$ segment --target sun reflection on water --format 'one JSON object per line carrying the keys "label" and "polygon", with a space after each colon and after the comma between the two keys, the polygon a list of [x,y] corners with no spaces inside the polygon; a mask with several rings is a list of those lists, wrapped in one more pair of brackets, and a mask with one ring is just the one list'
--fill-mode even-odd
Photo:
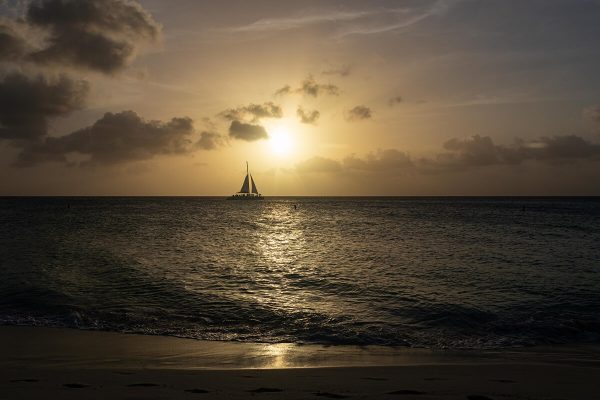
{"label": "sun reflection on water", "polygon": [[278,306],[287,308],[297,306],[300,300],[298,291],[292,291],[286,281],[297,275],[298,269],[303,268],[301,258],[306,252],[306,243],[302,221],[303,217],[301,211],[294,208],[293,203],[279,203],[265,209],[260,221],[260,228],[257,234],[257,247],[261,260],[264,265],[264,283],[270,292],[268,298],[259,301],[275,302]]}

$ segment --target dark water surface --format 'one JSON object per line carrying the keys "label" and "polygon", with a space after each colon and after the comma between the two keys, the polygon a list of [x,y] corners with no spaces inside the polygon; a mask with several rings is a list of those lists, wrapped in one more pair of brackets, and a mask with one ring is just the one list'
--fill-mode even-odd
{"label": "dark water surface", "polygon": [[600,198],[273,198],[260,202],[229,201],[213,198],[98,198],[0,198],[0,324],[62,326],[222,340],[301,343],[402,345],[459,348],[478,348],[557,343],[600,342]]}

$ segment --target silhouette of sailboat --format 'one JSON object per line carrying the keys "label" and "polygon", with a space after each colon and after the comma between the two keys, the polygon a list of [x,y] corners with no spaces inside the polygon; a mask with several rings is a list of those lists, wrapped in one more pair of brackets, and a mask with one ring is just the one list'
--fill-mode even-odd
{"label": "silhouette of sailboat", "polygon": [[227,198],[229,200],[264,200],[264,198],[258,191],[255,183],[252,176],[249,172],[248,162],[246,162],[247,166],[247,173],[244,180],[240,191],[233,195]]}

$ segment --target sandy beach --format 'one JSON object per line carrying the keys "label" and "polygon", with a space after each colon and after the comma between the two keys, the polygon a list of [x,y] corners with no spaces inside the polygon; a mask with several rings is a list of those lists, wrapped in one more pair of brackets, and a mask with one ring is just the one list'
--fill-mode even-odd
{"label": "sandy beach", "polygon": [[158,399],[227,398],[304,399],[318,398],[395,399],[596,399],[600,394],[600,349],[596,346],[557,347],[490,351],[438,351],[398,348],[275,344],[277,345],[198,341],[189,339],[45,328],[17,327],[1,327],[0,332],[0,346],[3,357],[0,361],[0,399],[33,399],[46,398],[69,399]]}

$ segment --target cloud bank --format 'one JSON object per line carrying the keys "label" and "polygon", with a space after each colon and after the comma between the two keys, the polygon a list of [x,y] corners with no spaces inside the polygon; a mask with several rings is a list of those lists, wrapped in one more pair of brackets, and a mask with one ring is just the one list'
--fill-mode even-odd
{"label": "cloud bank", "polygon": [[22,60],[42,64],[52,64],[87,69],[109,74],[122,69],[132,61],[137,50],[145,43],[153,43],[160,37],[161,27],[137,2],[121,0],[46,0],[30,3],[23,23],[42,32],[43,45],[38,48],[32,45],[26,53],[21,50]]}
{"label": "cloud bank", "polygon": [[341,172],[362,171],[376,173],[391,171],[397,173],[437,173],[454,172],[492,166],[518,165],[527,162],[538,162],[547,164],[558,165],[583,161],[600,161],[600,144],[593,143],[579,136],[571,135],[544,137],[534,140],[527,140],[517,139],[513,144],[508,146],[495,144],[490,137],[476,135],[465,139],[451,139],[444,143],[442,151],[429,157],[413,158],[408,153],[395,149],[380,150],[363,157],[351,155],[341,161],[320,157],[314,157],[296,165],[296,171],[301,173],[322,172]]}
{"label": "cloud bank", "polygon": [[194,131],[192,119],[186,118],[173,118],[170,122],[152,121],[146,121],[132,111],[125,111],[118,113],[107,113],[92,125],[60,137],[47,137],[42,141],[26,148],[20,155],[17,162],[18,166],[30,166],[38,163],[51,161],[69,164],[68,155],[84,155],[87,159],[81,164],[86,165],[112,164],[150,159],[157,155],[170,154],[185,154],[192,150],[190,137]]}
{"label": "cloud bank", "polygon": [[22,15],[11,20],[5,18],[0,21],[0,71],[4,72],[0,77],[0,137],[20,150],[15,165],[24,167],[46,162],[56,162],[72,165],[104,165],[149,159],[162,154],[184,154],[197,149],[214,149],[220,145],[220,136],[204,131],[194,146],[192,136],[194,132],[191,118],[174,118],[166,122],[145,120],[132,111],[106,114],[91,125],[59,137],[49,137],[48,127],[55,118],[67,116],[84,107],[91,85],[85,78],[85,73],[98,72],[109,75],[127,67],[143,44],[156,42],[160,38],[161,27],[138,2],[127,0],[41,0],[25,3]]}
{"label": "cloud bank", "polygon": [[53,118],[70,115],[70,113],[83,107],[86,98],[89,90],[89,85],[86,81],[73,79],[66,75],[61,75],[57,78],[49,78],[42,75],[31,77],[16,72],[5,76],[0,82],[0,139],[10,139],[22,144],[26,141],[35,140],[47,134],[49,121]]}

